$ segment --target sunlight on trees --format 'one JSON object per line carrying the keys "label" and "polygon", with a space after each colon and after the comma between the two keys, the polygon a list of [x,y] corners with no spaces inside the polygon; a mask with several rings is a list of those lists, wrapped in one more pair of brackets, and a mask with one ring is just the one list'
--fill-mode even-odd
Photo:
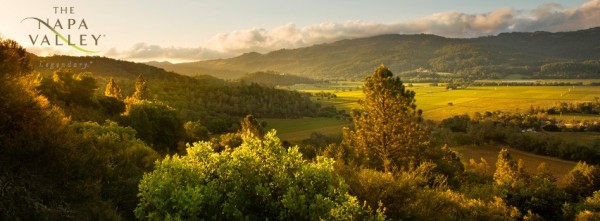
{"label": "sunlight on trees", "polygon": [[382,214],[373,212],[363,206],[353,197],[348,194],[344,183],[333,175],[333,160],[321,156],[314,162],[305,161],[296,147],[285,149],[273,131],[262,139],[247,137],[241,146],[230,151],[215,152],[210,143],[202,142],[188,146],[187,155],[168,157],[157,164],[154,171],[144,176],[140,184],[140,203],[135,211],[136,217],[142,219],[213,219],[236,220],[242,219],[307,220],[343,220],[354,219],[358,220],[383,219]]}
{"label": "sunlight on trees", "polygon": [[393,75],[385,66],[381,65],[366,79],[363,91],[365,99],[359,101],[360,108],[352,112],[354,126],[353,130],[345,131],[344,142],[356,149],[361,156],[364,165],[384,171],[390,171],[394,168],[405,168],[411,164],[417,164],[425,159],[431,152],[426,130],[419,124],[421,111],[416,109],[415,92],[405,89],[401,80]]}

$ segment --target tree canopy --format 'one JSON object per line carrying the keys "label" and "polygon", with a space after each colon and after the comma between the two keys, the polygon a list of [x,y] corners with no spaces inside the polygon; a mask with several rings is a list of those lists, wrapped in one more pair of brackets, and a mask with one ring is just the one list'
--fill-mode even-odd
{"label": "tree canopy", "polygon": [[196,143],[188,147],[186,156],[178,156],[168,157],[158,163],[154,171],[144,176],[140,184],[140,203],[135,211],[136,218],[156,220],[170,219],[197,220],[202,219],[235,220],[245,219],[300,220],[343,220],[354,219],[359,220],[384,219],[380,213],[375,213],[364,207],[352,196],[348,195],[345,183],[333,175],[333,159],[320,157],[314,162],[304,161],[296,146],[289,149],[283,147],[273,131],[261,139],[254,137],[247,137],[241,146],[230,151],[215,152],[210,143],[204,142]]}
{"label": "tree canopy", "polygon": [[366,78],[363,90],[365,98],[359,101],[360,107],[352,112],[354,127],[351,131],[346,131],[344,140],[361,154],[365,164],[370,167],[389,172],[392,168],[408,167],[410,163],[418,163],[422,161],[430,148],[427,139],[427,132],[420,124],[421,111],[416,109],[415,92],[406,89],[399,77],[393,77],[393,73],[383,65],[376,69],[372,75]]}

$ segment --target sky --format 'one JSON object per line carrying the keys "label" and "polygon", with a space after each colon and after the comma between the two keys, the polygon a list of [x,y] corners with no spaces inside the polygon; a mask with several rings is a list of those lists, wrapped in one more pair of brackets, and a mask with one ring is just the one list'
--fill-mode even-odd
{"label": "sky", "polygon": [[[454,38],[468,38],[498,34],[503,32],[572,31],[600,26],[600,0],[505,0],[501,1],[467,0],[318,0],[291,1],[287,0],[237,0],[233,1],[203,0],[105,0],[101,1],[83,0],[0,0],[0,5],[4,6],[0,18],[0,37],[14,39],[29,51],[42,56],[61,54],[77,56],[95,55],[134,61],[166,61],[177,62],[227,58],[253,51],[263,53],[284,48],[290,49],[349,39],[385,34],[416,34],[425,33]],[[62,39],[34,18],[45,22],[67,40]]]}

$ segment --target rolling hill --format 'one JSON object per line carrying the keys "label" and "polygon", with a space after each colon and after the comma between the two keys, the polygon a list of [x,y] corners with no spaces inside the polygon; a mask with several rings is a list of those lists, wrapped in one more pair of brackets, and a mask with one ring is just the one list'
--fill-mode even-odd
{"label": "rolling hill", "polygon": [[252,52],[232,58],[173,64],[168,62],[149,62],[148,64],[186,75],[206,74],[221,78],[231,79],[240,77],[246,73],[270,70],[318,79],[362,79],[376,67],[381,64],[385,64],[395,73],[423,69],[435,72],[449,72],[458,74],[458,77],[465,77],[477,79],[500,78],[512,74],[519,74],[526,77],[547,78],[600,78],[600,27],[591,29],[569,32],[560,32],[502,33],[498,35],[464,39],[448,38],[427,34],[405,35],[392,34],[363,38],[345,40],[295,49],[283,49],[263,54]]}

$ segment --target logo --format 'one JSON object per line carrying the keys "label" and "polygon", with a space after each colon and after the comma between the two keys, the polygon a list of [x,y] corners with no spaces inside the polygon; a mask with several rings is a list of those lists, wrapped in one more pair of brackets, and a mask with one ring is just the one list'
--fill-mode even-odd
{"label": "logo", "polygon": [[90,33],[88,25],[84,18],[79,19],[75,18],[64,18],[67,16],[71,16],[75,14],[75,7],[53,7],[53,13],[59,17],[42,19],[37,17],[28,17],[21,20],[21,23],[28,21],[31,21],[37,23],[37,30],[50,30],[53,34],[47,34],[33,33],[28,35],[33,46],[59,46],[63,47],[68,46],[85,53],[95,53],[100,52],[91,50],[88,48],[99,46],[101,42],[106,36],[105,34]]}

